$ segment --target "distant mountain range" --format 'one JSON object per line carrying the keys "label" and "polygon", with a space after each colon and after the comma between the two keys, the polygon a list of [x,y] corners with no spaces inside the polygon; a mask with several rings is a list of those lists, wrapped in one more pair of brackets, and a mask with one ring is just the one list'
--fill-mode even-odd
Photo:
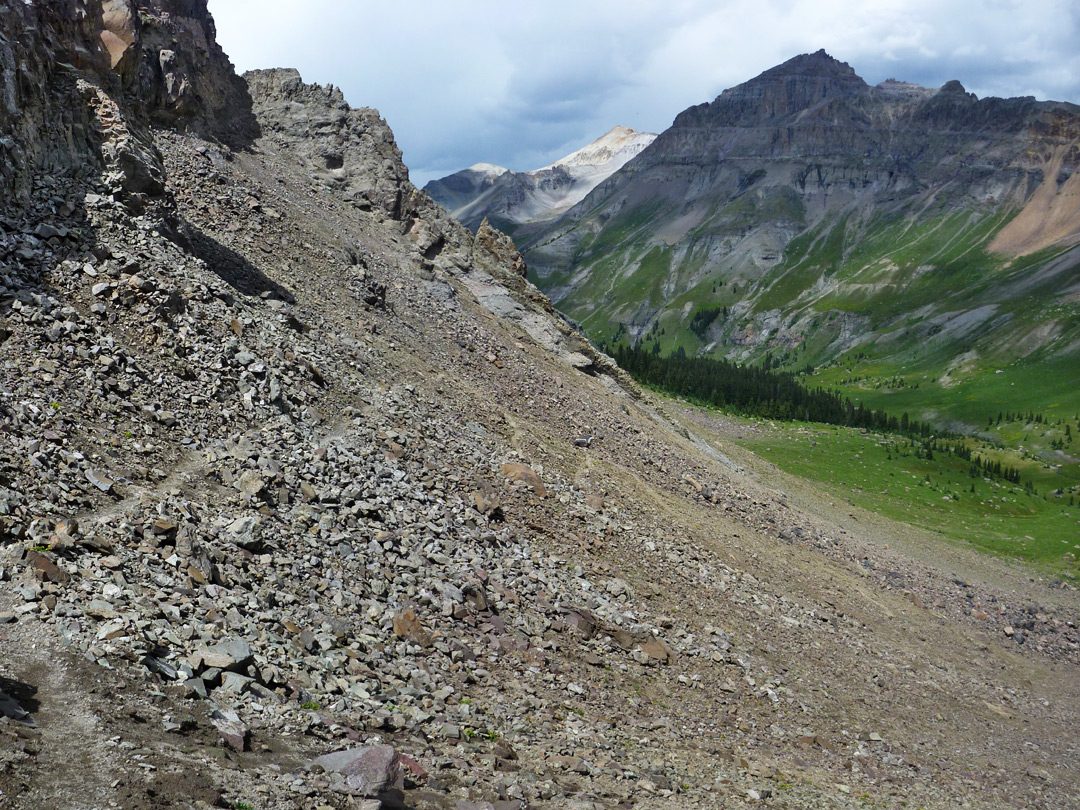
{"label": "distant mountain range", "polygon": [[486,216],[495,226],[512,235],[519,224],[554,219],[582,200],[587,194],[655,140],[656,134],[639,132],[618,125],[587,146],[545,167],[527,172],[515,172],[493,164],[480,163],[444,178],[429,182],[424,190],[456,218],[475,231]]}
{"label": "distant mountain range", "polygon": [[870,87],[849,66],[821,51],[797,57],[678,115],[672,126],[565,213],[553,220],[535,209],[512,232],[536,282],[597,341],[646,340],[666,351],[706,352],[748,361],[770,353],[790,367],[856,357],[881,376],[918,372],[953,382],[1008,363],[1056,363],[1075,377],[1080,349],[1080,106],[1025,98],[976,98],[954,80],[935,90],[892,79]]}

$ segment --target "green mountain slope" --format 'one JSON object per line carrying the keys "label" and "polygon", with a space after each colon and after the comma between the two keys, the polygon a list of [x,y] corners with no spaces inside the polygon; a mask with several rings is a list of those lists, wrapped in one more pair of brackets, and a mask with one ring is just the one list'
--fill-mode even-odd
{"label": "green mountain slope", "polygon": [[[935,91],[895,81],[869,87],[846,65],[820,52],[796,58],[679,116],[669,130],[556,223],[517,231],[534,279],[597,342],[657,340],[662,351],[684,350],[754,362],[767,354],[786,367],[827,366],[822,381],[857,377],[880,381],[903,376],[926,395],[929,411],[947,404],[958,386],[980,398],[1003,394],[999,378],[1050,364],[1078,376],[1080,360],[1080,106],[1026,99],[977,99],[954,81]],[[1022,394],[1039,407],[1062,405],[1052,374],[1028,381]],[[1070,392],[1064,405],[1080,403]]]}

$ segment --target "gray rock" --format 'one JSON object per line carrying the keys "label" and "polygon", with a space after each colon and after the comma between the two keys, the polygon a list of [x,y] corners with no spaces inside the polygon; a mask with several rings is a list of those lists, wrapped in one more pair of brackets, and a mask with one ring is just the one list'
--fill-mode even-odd
{"label": "gray rock", "polygon": [[179,674],[175,667],[167,662],[149,655],[143,658],[143,663],[149,671],[156,673],[170,680],[174,680],[178,678]]}
{"label": "gray rock", "polygon": [[94,486],[103,492],[107,493],[111,491],[114,486],[114,482],[103,472],[99,470],[86,470],[85,475],[86,479]]}
{"label": "gray rock", "polygon": [[394,748],[384,745],[375,745],[339,751],[317,757],[311,764],[313,768],[344,775],[347,788],[367,797],[376,797],[389,790],[403,790],[404,774],[398,754]]}
{"label": "gray rock", "polygon": [[37,723],[29,712],[25,711],[19,703],[12,697],[4,691],[0,691],[0,716],[10,718],[18,722],[31,727],[36,727]]}
{"label": "gray rock", "polygon": [[[236,545],[249,550],[257,550],[261,544],[258,534],[259,521],[251,516],[244,516],[234,521],[228,528],[229,539]],[[256,491],[262,490],[261,486]]]}
{"label": "gray rock", "polygon": [[212,713],[210,718],[212,724],[218,732],[225,744],[239,752],[243,752],[247,748],[250,735],[250,731],[240,718],[236,711],[230,708],[219,708]]}
{"label": "gray rock", "polygon": [[253,654],[250,646],[243,638],[231,637],[219,643],[205,648],[201,653],[203,664],[208,667],[215,667],[224,670],[239,670],[247,666],[253,659]]}
{"label": "gray rock", "polygon": [[439,733],[443,738],[452,739],[460,739],[461,735],[461,729],[457,724],[445,723],[441,727]]}
{"label": "gray rock", "polygon": [[257,496],[265,487],[265,480],[255,471],[249,470],[242,475],[236,484],[237,488],[245,494],[251,497]]}
{"label": "gray rock", "polygon": [[66,229],[61,230],[47,223],[40,223],[35,229],[34,233],[40,238],[46,240],[56,237],[66,236]]}
{"label": "gray rock", "polygon": [[253,678],[230,671],[225,671],[222,676],[222,681],[219,690],[230,693],[239,694],[245,691],[254,680]]}

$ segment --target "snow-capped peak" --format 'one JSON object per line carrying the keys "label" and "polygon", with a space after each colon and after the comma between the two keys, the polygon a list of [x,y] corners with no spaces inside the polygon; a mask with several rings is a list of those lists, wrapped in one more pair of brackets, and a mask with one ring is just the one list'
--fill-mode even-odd
{"label": "snow-capped peak", "polygon": [[640,132],[624,126],[616,126],[593,142],[582,148],[539,170],[541,171],[559,166],[567,167],[604,166],[614,172],[655,140],[657,134]]}
{"label": "snow-capped peak", "polygon": [[468,170],[491,177],[497,177],[502,175],[509,171],[507,168],[488,163],[480,162],[468,167]]}

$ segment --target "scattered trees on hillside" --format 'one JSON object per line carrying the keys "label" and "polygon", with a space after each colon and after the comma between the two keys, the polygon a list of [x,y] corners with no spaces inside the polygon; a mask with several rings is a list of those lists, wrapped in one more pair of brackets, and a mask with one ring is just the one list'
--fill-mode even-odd
{"label": "scattered trees on hillside", "polygon": [[720,316],[726,319],[728,315],[728,307],[726,305],[699,309],[694,312],[690,319],[689,328],[700,340],[704,341],[707,331],[714,321]]}

